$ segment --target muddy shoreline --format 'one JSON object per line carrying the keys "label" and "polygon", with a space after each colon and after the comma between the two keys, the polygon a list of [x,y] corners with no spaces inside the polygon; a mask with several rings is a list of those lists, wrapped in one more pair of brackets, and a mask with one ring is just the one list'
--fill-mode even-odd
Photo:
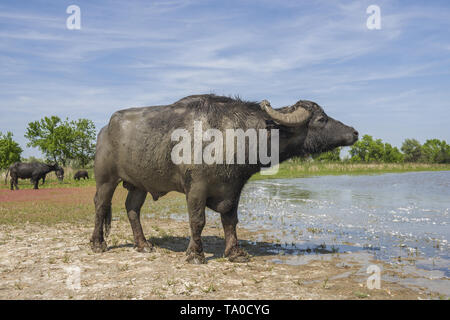
{"label": "muddy shoreline", "polygon": [[[401,268],[371,259],[370,255],[350,253],[337,253],[306,255],[297,259],[305,259],[302,264],[293,265],[285,262],[292,256],[273,253],[269,248],[275,243],[270,239],[263,242],[257,240],[260,234],[239,228],[240,244],[252,255],[251,262],[242,264],[232,263],[223,258],[223,232],[217,224],[206,226],[203,235],[205,251],[208,263],[204,265],[193,265],[186,263],[184,251],[189,241],[187,222],[166,218],[143,219],[144,232],[157,249],[151,253],[138,253],[133,248],[131,230],[127,221],[120,219],[113,221],[111,235],[108,241],[108,251],[102,254],[93,254],[87,242],[93,227],[88,223],[44,225],[29,222],[21,226],[0,225],[0,299],[295,299],[440,299],[448,297],[439,292],[433,292],[420,285],[420,281],[410,283],[401,280],[419,277]],[[381,268],[381,289],[367,289],[367,267],[373,263]],[[79,283],[75,279],[79,269]]]}

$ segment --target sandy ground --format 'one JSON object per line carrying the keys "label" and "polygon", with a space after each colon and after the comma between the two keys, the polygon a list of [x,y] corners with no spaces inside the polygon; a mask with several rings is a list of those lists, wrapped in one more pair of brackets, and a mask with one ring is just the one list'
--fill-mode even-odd
{"label": "sandy ground", "polygon": [[[188,223],[167,218],[143,219],[144,232],[157,247],[153,253],[138,253],[133,249],[131,229],[127,221],[115,218],[108,244],[108,251],[101,254],[92,253],[88,242],[92,229],[91,224],[57,224],[51,227],[29,222],[19,226],[0,224],[0,299],[431,299],[443,297],[417,285],[406,285],[399,280],[407,277],[404,272],[379,261],[372,261],[370,257],[363,254],[322,254],[301,256],[303,263],[299,265],[278,264],[289,257],[273,253],[273,243],[256,241],[258,234],[239,229],[242,246],[253,256],[250,262],[242,264],[232,263],[223,258],[223,232],[218,225],[207,225],[203,234],[205,251],[208,263],[204,265],[186,264],[184,251],[188,243]],[[367,289],[367,267],[373,263],[381,268],[381,289]]]}

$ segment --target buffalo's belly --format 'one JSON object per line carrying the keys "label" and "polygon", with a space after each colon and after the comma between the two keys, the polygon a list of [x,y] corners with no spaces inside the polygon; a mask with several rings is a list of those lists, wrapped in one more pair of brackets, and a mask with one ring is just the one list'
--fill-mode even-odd
{"label": "buffalo's belly", "polygon": [[176,191],[183,192],[182,187],[179,183],[176,183],[176,179],[170,174],[167,175],[161,174],[161,170],[158,170],[146,168],[146,170],[139,171],[127,169],[122,170],[119,174],[121,179],[141,190],[144,190],[153,194],[166,193],[172,191]]}
{"label": "buffalo's belly", "polygon": [[16,174],[18,178],[24,179],[28,179],[33,177],[33,174],[29,172],[21,173],[22,172],[17,172]]}

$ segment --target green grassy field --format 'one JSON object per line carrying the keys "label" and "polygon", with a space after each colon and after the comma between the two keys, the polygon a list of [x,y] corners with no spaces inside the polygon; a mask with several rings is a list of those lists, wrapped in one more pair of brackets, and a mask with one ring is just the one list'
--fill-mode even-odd
{"label": "green grassy field", "polygon": [[[60,188],[53,186],[53,188],[47,187],[40,190],[33,190],[26,188],[21,192],[11,192],[5,189],[0,190],[0,224],[13,225],[20,225],[24,223],[35,223],[45,225],[53,225],[59,223],[85,223],[92,224],[95,211],[94,204],[95,186],[90,186],[86,183],[83,187],[72,185],[72,187]],[[163,197],[157,202],[153,201],[150,196],[147,197],[146,202],[142,208],[141,214],[159,218],[170,218],[171,214],[187,213],[185,197],[183,194],[172,192]],[[113,219],[128,221],[127,215],[125,209],[125,201],[128,191],[119,185],[114,194],[112,205]],[[63,185],[69,185],[69,182]]]}

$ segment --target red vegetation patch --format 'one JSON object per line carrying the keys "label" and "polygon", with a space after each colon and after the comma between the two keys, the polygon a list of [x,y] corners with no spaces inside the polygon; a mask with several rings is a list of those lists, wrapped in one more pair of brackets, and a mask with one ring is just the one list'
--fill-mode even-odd
{"label": "red vegetation patch", "polygon": [[60,199],[66,199],[67,202],[67,196],[73,196],[75,199],[81,196],[92,195],[92,198],[95,193],[95,187],[75,187],[73,188],[49,188],[36,190],[32,189],[28,189],[16,190],[13,191],[9,190],[0,190],[0,202],[11,202],[24,201],[28,202],[33,201],[46,201],[50,200],[54,201]]}

